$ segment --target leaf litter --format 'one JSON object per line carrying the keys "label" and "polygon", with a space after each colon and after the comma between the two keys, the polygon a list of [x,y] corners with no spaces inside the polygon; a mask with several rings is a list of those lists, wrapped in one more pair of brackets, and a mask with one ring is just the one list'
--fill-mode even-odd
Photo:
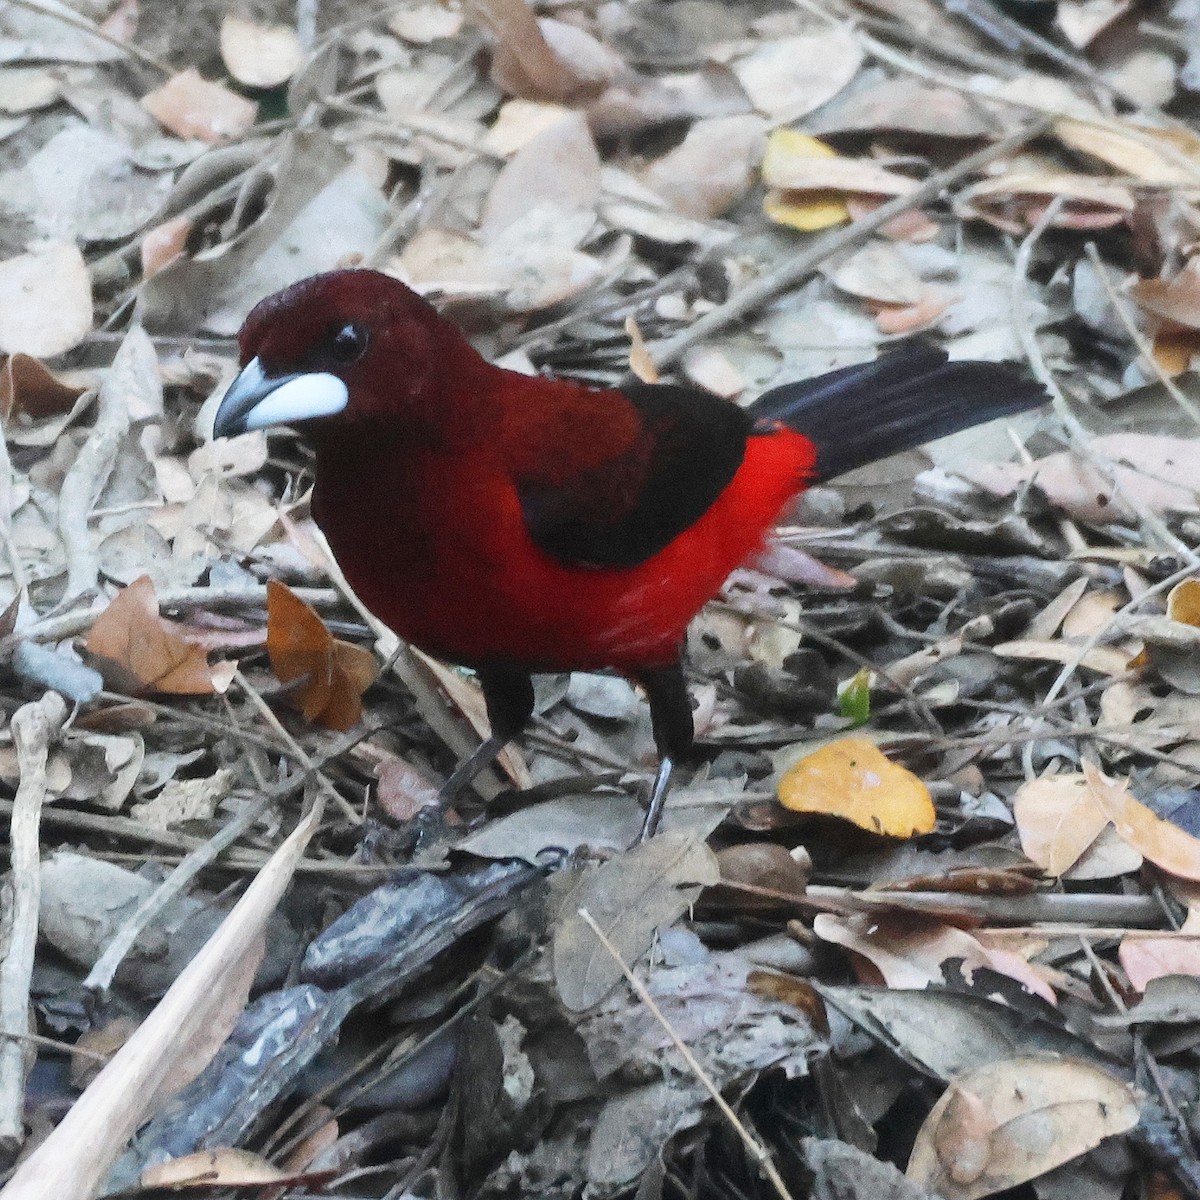
{"label": "leaf litter", "polygon": [[[1200,1195],[1200,1164],[1182,1116],[1195,1106],[1200,642],[1197,496],[1200,164],[1192,6],[1147,17],[1133,4],[1056,1],[1044,13],[924,3],[531,4],[524,0],[220,9],[100,0],[92,5],[11,5],[0,14],[0,704],[0,811],[9,863],[0,891],[0,1189],[5,1200],[228,1186],[271,1194],[643,1196],[1040,1196]],[[233,335],[253,302],[302,275],[350,263],[392,271],[461,320],[483,352],[525,371],[689,380],[740,403],[776,383],[866,360],[915,331],[962,357],[1025,358],[1062,405],[885,461],[797,499],[772,543],[695,622],[688,647],[701,763],[672,796],[661,838],[629,851],[655,757],[647,711],[623,681],[589,675],[539,681],[537,727],[477,789],[444,809],[436,787],[488,729],[471,676],[399,645],[347,592],[311,519],[309,462],[286,431],[212,444],[212,409],[237,366]],[[625,981],[630,967],[671,1033]]]}

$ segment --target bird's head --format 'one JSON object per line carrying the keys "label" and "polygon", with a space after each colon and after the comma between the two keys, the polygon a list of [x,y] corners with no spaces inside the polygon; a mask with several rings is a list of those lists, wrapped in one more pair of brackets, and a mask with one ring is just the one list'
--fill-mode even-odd
{"label": "bird's head", "polygon": [[249,314],[239,334],[241,371],[221,401],[214,422],[214,436],[223,437],[280,424],[297,425],[314,435],[377,429],[382,421],[398,428],[407,418],[417,419],[434,373],[449,360],[476,357],[460,333],[423,299],[395,278],[370,270],[341,270],[309,277],[261,301]]}

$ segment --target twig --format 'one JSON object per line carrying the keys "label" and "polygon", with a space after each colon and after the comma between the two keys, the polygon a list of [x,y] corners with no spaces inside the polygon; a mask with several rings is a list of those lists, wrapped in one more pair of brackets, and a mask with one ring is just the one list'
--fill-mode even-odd
{"label": "twig", "polygon": [[1153,348],[1138,328],[1122,298],[1108,278],[1106,269],[1094,242],[1088,242],[1085,248],[1113,310],[1140,354],[1164,388],[1179,407],[1195,424],[1200,425],[1200,409],[1179,387],[1163,368],[1153,353]]}
{"label": "twig", "polygon": [[89,1049],[76,1043],[65,1042],[58,1039],[35,1034],[19,1034],[0,1031],[0,1039],[9,1039],[23,1044],[55,1051],[69,1057],[75,1056],[102,1064],[106,1063],[111,1058],[111,1054],[103,1053]]}
{"label": "twig", "polygon": [[[266,603],[266,586],[235,586],[226,588],[204,587],[188,587],[160,592],[157,597],[160,611],[197,608],[232,609],[247,607],[262,608]],[[0,658],[6,657],[18,641],[57,642],[77,635],[89,629],[96,619],[96,612],[91,606],[45,618],[7,638],[0,638]],[[297,596],[317,608],[332,608],[341,603],[341,595],[333,589],[296,587],[292,589]]]}
{"label": "twig", "polygon": [[[423,675],[409,647],[365,606],[354,592],[328,548],[324,544],[327,573],[344,598],[359,614],[377,639],[377,650],[393,667],[396,674],[414,698],[425,721],[446,746],[459,758],[467,758],[477,746],[452,717],[435,685]],[[485,801],[494,798],[500,791],[500,785],[485,772],[471,784]]]}
{"label": "twig", "polygon": [[1028,317],[1026,307],[1029,265],[1036,244],[1056,218],[1063,205],[1063,196],[1057,196],[1051,202],[1020,245],[1016,256],[1011,284],[1011,303],[1014,326],[1034,375],[1050,394],[1053,409],[1070,437],[1072,449],[1111,485],[1114,495],[1122,500],[1142,523],[1143,532],[1153,533],[1160,543],[1195,565],[1200,564],[1200,558],[1168,529],[1163,520],[1143,502],[1123,487],[1112,463],[1100,457],[1090,445],[1090,434],[1071,410],[1061,389],[1045,361],[1032,322]]}
{"label": "twig", "polygon": [[25,1049],[20,1040],[33,1032],[28,1025],[29,993],[37,935],[40,898],[40,815],[47,788],[46,766],[50,746],[67,717],[67,704],[57,692],[47,692],[40,700],[20,707],[11,719],[20,777],[12,812],[10,842],[12,879],[4,929],[6,944],[0,947],[0,1033],[7,1035],[0,1040],[0,1152],[17,1151],[24,1139],[23,1115],[25,1080]]}
{"label": "twig", "polygon": [[1194,561],[1187,566],[1149,587],[1120,608],[1098,629],[1079,646],[1075,655],[1062,669],[1042,701],[1043,706],[1048,705],[1057,697],[1088,654],[1102,642],[1121,618],[1128,615],[1148,601],[1171,590],[1176,584],[1195,575],[1196,569]]}
{"label": "twig", "polygon": [[111,46],[128,56],[166,76],[176,73],[170,65],[135,44],[124,42],[100,29],[95,23],[66,7],[50,7],[37,3],[33,0],[10,0],[14,7],[19,7],[82,31]]}
{"label": "twig", "polygon": [[268,725],[285,744],[290,752],[299,762],[305,771],[313,776],[321,789],[342,811],[352,823],[359,824],[361,819],[359,813],[333,786],[323,772],[323,765],[314,764],[305,751],[284,727],[259,693],[240,671],[235,671],[234,678]]}
{"label": "twig", "polygon": [[935,199],[946,189],[977,172],[990,163],[1015,152],[1050,128],[1051,119],[1043,117],[1034,120],[1023,129],[963,159],[954,166],[931,175],[912,192],[892,199],[866,217],[809,243],[791,259],[733,294],[722,304],[670,338],[653,343],[649,348],[653,363],[660,370],[677,362],[688,349],[758,308],[782,292],[797,286],[816,271],[829,257],[860,244],[895,217]]}
{"label": "twig", "polygon": [[95,588],[99,577],[99,557],[97,543],[89,528],[89,516],[111,474],[122,442],[131,425],[129,394],[148,374],[152,362],[154,381],[159,387],[155,351],[147,336],[138,328],[131,331],[119,348],[99,390],[96,423],[63,481],[59,500],[58,525],[63,540],[67,563],[66,596],[76,597]]}
{"label": "twig", "polygon": [[209,839],[184,857],[154,891],[150,893],[114,935],[83,981],[83,988],[103,996],[107,993],[116,971],[142,932],[163,910],[169,903],[184,892],[199,873],[254,825],[258,818],[280,799],[276,794],[269,792],[250,804]]}
{"label": "twig", "polygon": [[[1095,923],[1112,926],[1155,925],[1161,923],[1161,910],[1151,896],[1045,892],[1021,896],[988,895],[959,892],[913,892],[873,890],[866,891],[837,887],[810,885],[803,897],[791,896],[791,902],[815,906],[837,905],[848,911],[869,912],[908,911],[933,915],[950,912],[973,917],[982,922],[1003,922],[1040,927],[1043,922],[1088,925]],[[720,886],[744,890],[746,885],[724,884]]]}
{"label": "twig", "polygon": [[792,1200],[791,1194],[774,1163],[768,1150],[753,1136],[721,1094],[714,1081],[676,1032],[641,981],[636,977],[615,946],[601,929],[587,909],[579,908],[578,913],[614,960],[635,993],[663,1028],[698,1080],[702,1084],[782,1200]]}

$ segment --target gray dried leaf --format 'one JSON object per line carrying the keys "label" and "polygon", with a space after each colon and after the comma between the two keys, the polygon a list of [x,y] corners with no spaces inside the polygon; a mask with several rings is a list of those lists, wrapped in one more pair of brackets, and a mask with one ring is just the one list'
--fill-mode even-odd
{"label": "gray dried leaf", "polygon": [[563,904],[563,914],[553,932],[553,963],[555,979],[561,1000],[571,1011],[582,1011],[599,1002],[622,978],[621,969],[578,913],[585,908],[616,946],[626,964],[636,964],[651,946],[656,928],[673,923],[694,901],[702,887],[716,883],[721,875],[714,855],[697,835],[666,832],[585,874]]}

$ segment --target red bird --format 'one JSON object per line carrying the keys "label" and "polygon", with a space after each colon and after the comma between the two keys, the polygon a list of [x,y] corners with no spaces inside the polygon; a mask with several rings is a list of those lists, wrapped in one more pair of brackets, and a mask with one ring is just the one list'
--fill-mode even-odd
{"label": "red bird", "polygon": [[969,426],[1044,403],[1043,391],[1011,364],[948,361],[936,348],[911,344],[878,360],[772,389],[745,409],[690,386],[636,384],[619,390],[504,370],[485,362],[456,327],[406,286],[381,272],[346,270],[310,277],[258,303],[239,335],[242,370],[219,406],[213,434],[225,436],[282,423],[297,425],[315,451],[314,514],[348,580],[368,608],[404,639],[440,658],[475,668],[485,696],[493,735],[450,777],[443,794],[457,794],[525,727],[534,706],[531,672],[614,668],[646,689],[661,760],[642,837],[655,830],[674,764],[692,750],[693,724],[680,658],[688,623],[730,574],[760,546],[784,504],[808,485]]}

